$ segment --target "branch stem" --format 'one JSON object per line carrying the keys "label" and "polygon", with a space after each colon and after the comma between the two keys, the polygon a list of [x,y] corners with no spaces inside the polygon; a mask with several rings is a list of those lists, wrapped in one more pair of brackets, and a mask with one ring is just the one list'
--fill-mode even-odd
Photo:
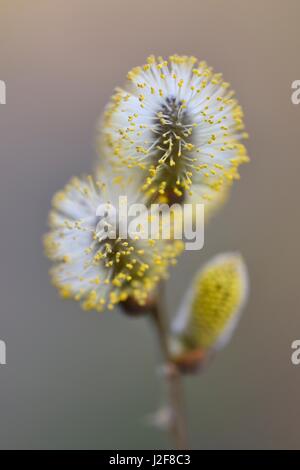
{"label": "branch stem", "polygon": [[151,310],[152,316],[159,338],[163,355],[167,365],[166,379],[168,383],[171,412],[171,423],[170,430],[177,450],[188,448],[187,443],[187,434],[186,417],[185,413],[182,380],[181,374],[176,365],[172,361],[169,347],[168,336],[168,328],[166,322],[166,317],[164,301],[164,286],[161,285],[157,301],[153,306]]}

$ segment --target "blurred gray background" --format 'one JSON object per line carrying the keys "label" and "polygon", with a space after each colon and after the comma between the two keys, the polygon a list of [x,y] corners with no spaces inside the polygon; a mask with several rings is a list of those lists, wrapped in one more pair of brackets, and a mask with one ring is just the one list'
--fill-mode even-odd
{"label": "blurred gray background", "polygon": [[291,364],[291,341],[300,338],[299,237],[299,179],[300,107],[291,103],[291,82],[300,78],[299,29],[300,3],[296,0],[207,1],[141,0],[0,0],[0,78],[7,83],[7,105],[0,105],[1,191],[0,338],[7,343],[7,366],[0,366],[0,448],[52,449],[105,448],[115,449],[164,448],[170,444],[165,435],[144,425],[144,417],[162,402],[163,386],[157,373],[160,357],[156,338],[146,319],[131,320],[116,311],[103,314],[85,313],[73,302],[60,300],[48,277],[49,262],[43,256],[41,238],[46,229],[46,220],[52,194],[64,185],[71,175],[90,171],[95,157],[94,143],[96,122],[114,87],[122,83],[128,69],[143,62],[150,53],[166,56],[174,52],[193,55],[206,60],[232,84],[245,111],[246,126],[251,138],[247,144],[252,161],[241,168],[242,179],[234,185],[230,202],[207,226],[204,250],[183,255],[168,284],[168,301],[170,313],[174,312],[195,270],[212,255],[227,250],[240,250],[247,261],[251,278],[251,298],[231,344],[219,355],[205,374],[186,380],[191,446],[198,449],[279,448],[300,448],[300,368]]}

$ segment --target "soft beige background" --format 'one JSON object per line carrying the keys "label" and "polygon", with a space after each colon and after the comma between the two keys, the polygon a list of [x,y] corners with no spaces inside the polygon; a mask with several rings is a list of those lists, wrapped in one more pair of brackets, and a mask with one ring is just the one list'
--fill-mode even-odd
{"label": "soft beige background", "polygon": [[168,288],[170,313],[174,311],[192,275],[202,262],[219,251],[237,249],[245,255],[251,278],[251,299],[230,346],[221,353],[205,375],[186,380],[192,448],[300,448],[300,369],[290,364],[291,342],[300,337],[299,286],[299,179],[300,107],[291,104],[291,82],[300,78],[299,29],[300,3],[296,0],[201,1],[153,0],[0,0],[0,78],[7,82],[7,106],[0,106],[0,141],[1,151],[0,338],[6,340],[8,366],[0,366],[0,448],[112,448],[126,449],[167,447],[168,439],[145,425],[142,418],[160,403],[161,383],[155,369],[160,360],[156,339],[146,320],[129,320],[116,312],[103,315],[83,313],[75,303],[61,301],[47,279],[48,261],[43,257],[41,241],[51,196],[71,175],[90,170],[95,156],[94,139],[96,121],[114,87],[122,82],[128,69],[143,62],[149,53],[167,55],[175,52],[203,57],[231,82],[245,110],[247,129],[252,137],[248,144],[252,162],[241,169],[242,179],[235,185],[230,202],[207,228],[204,251],[188,253],[173,272]]}

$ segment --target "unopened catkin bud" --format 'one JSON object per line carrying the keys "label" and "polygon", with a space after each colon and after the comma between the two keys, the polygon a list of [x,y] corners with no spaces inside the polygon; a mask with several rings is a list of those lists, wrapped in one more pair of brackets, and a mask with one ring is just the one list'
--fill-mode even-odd
{"label": "unopened catkin bud", "polygon": [[194,370],[199,368],[210,354],[224,346],[229,340],[235,328],[247,298],[248,288],[248,279],[246,267],[241,256],[235,252],[216,256],[201,269],[197,274],[190,289],[187,293],[172,326],[174,336],[173,347],[174,361],[183,370]]}

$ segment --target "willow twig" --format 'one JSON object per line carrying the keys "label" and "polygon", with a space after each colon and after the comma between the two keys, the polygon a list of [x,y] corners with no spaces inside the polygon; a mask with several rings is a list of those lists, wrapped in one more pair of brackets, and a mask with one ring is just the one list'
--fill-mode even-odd
{"label": "willow twig", "polygon": [[169,347],[168,336],[168,328],[166,322],[166,317],[164,301],[164,286],[161,285],[157,301],[151,308],[152,317],[158,333],[162,351],[167,367],[166,378],[169,388],[169,394],[171,413],[171,420],[170,431],[173,437],[175,445],[177,449],[187,449],[187,432],[186,419],[184,407],[182,379],[181,374],[177,366],[172,361]]}

